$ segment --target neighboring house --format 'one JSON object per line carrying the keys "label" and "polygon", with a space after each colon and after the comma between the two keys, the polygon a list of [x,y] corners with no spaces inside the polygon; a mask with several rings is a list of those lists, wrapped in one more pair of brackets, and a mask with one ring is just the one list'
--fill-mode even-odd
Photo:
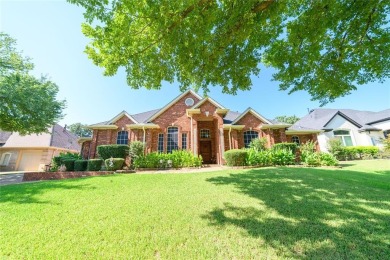
{"label": "neighboring house", "polygon": [[0,132],[0,171],[41,171],[45,170],[45,165],[50,164],[52,157],[57,155],[61,152],[79,152],[80,148],[79,144],[77,142],[77,137],[64,128],[57,124],[48,129],[48,133],[26,135],[22,136],[17,133]]}
{"label": "neighboring house", "polygon": [[379,112],[363,111],[348,109],[315,109],[292,126],[289,128],[294,130],[310,129],[321,130],[321,132],[318,136],[318,140],[321,151],[327,151],[327,144],[330,138],[339,138],[345,146],[383,146],[382,141],[390,132],[390,109],[384,110]]}
{"label": "neighboring house", "polygon": [[145,152],[164,152],[169,153],[173,150],[178,149],[188,150],[201,155],[205,163],[215,163],[222,164],[224,151],[232,149],[247,147],[253,138],[266,138],[269,147],[276,143],[285,142],[305,142],[310,139],[316,141],[319,130],[285,130],[292,125],[273,121],[267,119],[250,107],[242,113],[231,111],[209,97],[203,98],[191,90],[187,90],[162,108],[138,114],[129,114],[125,110],[110,120],[88,126],[94,131],[91,138],[80,138],[79,142],[83,145],[81,155],[85,158],[95,158],[97,154],[97,146],[111,144],[128,144],[134,141],[140,141],[146,144]]}

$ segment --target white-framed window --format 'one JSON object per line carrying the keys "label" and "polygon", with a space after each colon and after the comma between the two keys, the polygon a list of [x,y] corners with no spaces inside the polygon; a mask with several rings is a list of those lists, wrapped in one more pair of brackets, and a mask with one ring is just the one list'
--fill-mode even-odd
{"label": "white-framed window", "polygon": [[163,153],[164,151],[163,142],[164,144],[164,135],[163,133],[159,133],[158,136],[158,152]]}
{"label": "white-framed window", "polygon": [[296,143],[298,146],[300,144],[300,140],[298,136],[292,136],[291,139],[292,143]]}
{"label": "white-framed window", "polygon": [[245,148],[249,148],[250,142],[251,144],[252,139],[255,139],[259,137],[259,133],[255,131],[251,131],[253,130],[249,131],[245,131],[244,134],[244,142]]}
{"label": "white-framed window", "polygon": [[170,127],[168,128],[167,139],[167,153],[171,153],[173,150],[177,150],[178,148],[178,127]]}
{"label": "white-framed window", "polygon": [[182,133],[182,150],[186,150],[187,148],[187,133]]}
{"label": "white-framed window", "polygon": [[207,139],[211,137],[210,132],[210,130],[208,129],[201,129],[200,132],[200,138],[203,139]]}
{"label": "white-framed window", "polygon": [[117,135],[117,144],[126,144],[127,146],[128,142],[128,132],[126,131],[119,131]]}
{"label": "white-framed window", "polygon": [[352,138],[349,130],[334,130],[333,133],[334,137],[340,139],[343,145],[346,146],[353,146]]}
{"label": "white-framed window", "polygon": [[12,155],[11,153],[4,153],[1,157],[0,162],[0,166],[8,166],[9,163]]}

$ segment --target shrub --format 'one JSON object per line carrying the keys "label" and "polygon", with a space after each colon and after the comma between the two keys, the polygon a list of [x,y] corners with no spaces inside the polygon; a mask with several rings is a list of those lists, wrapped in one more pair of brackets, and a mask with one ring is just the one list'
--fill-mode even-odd
{"label": "shrub", "polygon": [[131,142],[129,148],[129,154],[132,159],[133,159],[144,156],[145,143],[138,141],[133,141],[135,142]]}
{"label": "shrub", "polygon": [[289,143],[286,142],[282,143],[278,143],[273,145],[271,149],[274,150],[290,150],[294,155],[296,152],[297,148],[297,144],[295,143]]}
{"label": "shrub", "polygon": [[[311,155],[315,153],[316,151],[316,142],[311,141],[307,141],[306,143],[301,144],[300,148],[301,154],[301,161],[305,162],[306,161],[306,157]],[[310,160],[313,160],[315,157],[316,156],[311,156]]]}
{"label": "shrub", "polygon": [[320,166],[321,164],[321,158],[320,153],[309,153],[307,151],[303,161],[305,165],[312,166]]}
{"label": "shrub", "polygon": [[388,152],[390,152],[390,133],[385,140],[384,138],[383,141],[382,140],[384,146],[384,150]]}
{"label": "shrub", "polygon": [[321,165],[330,166],[334,166],[338,165],[338,161],[332,154],[328,153],[321,152],[320,155],[320,157]]}
{"label": "shrub", "polygon": [[344,160],[345,158],[345,150],[343,145],[340,139],[336,138],[331,138],[330,140],[329,138],[328,144],[327,144],[329,152],[339,160]]}
{"label": "shrub", "polygon": [[120,170],[124,167],[123,166],[125,160],[122,158],[110,158],[105,160],[105,165],[107,170],[112,171]]}
{"label": "shrub", "polygon": [[273,149],[271,152],[271,156],[272,164],[275,165],[290,165],[295,164],[295,154],[289,149],[281,149],[277,148],[279,149]]}
{"label": "shrub", "polygon": [[344,153],[346,154],[347,158],[352,160],[355,159],[359,159],[368,158],[370,159],[374,157],[377,157],[379,153],[379,148],[375,146],[350,146],[348,147],[344,147]]}
{"label": "shrub", "polygon": [[254,148],[249,148],[251,149],[247,149],[247,152],[246,161],[245,165],[256,166],[260,165],[259,154],[258,150],[257,150]]}
{"label": "shrub", "polygon": [[116,145],[101,145],[97,147],[97,150],[100,157],[104,160],[111,158],[126,158],[126,157],[129,153],[129,146],[127,145],[120,145],[114,144]]}
{"label": "shrub", "polygon": [[263,137],[264,138],[258,138],[252,139],[252,140],[249,145],[249,147],[257,151],[261,151],[266,149],[267,141],[267,139]]}
{"label": "shrub", "polygon": [[231,149],[233,150],[229,150],[224,153],[224,157],[227,165],[232,166],[244,166],[246,162],[247,154],[248,154],[247,150],[241,149]]}
{"label": "shrub", "polygon": [[263,151],[259,151],[258,153],[258,157],[259,165],[262,166],[268,166],[272,165],[272,156],[273,152],[269,150],[265,150]]}
{"label": "shrub", "polygon": [[134,167],[139,168],[169,168],[174,167],[172,168],[192,167],[194,166],[199,168],[202,164],[202,156],[194,156],[190,151],[184,150],[175,150],[168,154],[166,153],[159,153],[155,152],[147,154],[144,156],[139,156],[134,159],[133,163]]}
{"label": "shrub", "polygon": [[74,167],[75,159],[64,159],[63,161],[62,159],[62,164],[66,167],[66,171],[74,171]]}
{"label": "shrub", "polygon": [[77,171],[85,171],[87,168],[88,164],[88,160],[75,160],[74,165],[74,170]]}
{"label": "shrub", "polygon": [[88,163],[87,167],[88,171],[97,171],[101,170],[102,165],[103,161],[103,159],[91,159],[87,161],[89,162]]}
{"label": "shrub", "polygon": [[61,153],[57,156],[54,156],[52,159],[51,171],[56,171],[62,165],[64,160],[72,159],[75,160],[81,159],[81,157],[79,154],[67,152],[68,153]]}

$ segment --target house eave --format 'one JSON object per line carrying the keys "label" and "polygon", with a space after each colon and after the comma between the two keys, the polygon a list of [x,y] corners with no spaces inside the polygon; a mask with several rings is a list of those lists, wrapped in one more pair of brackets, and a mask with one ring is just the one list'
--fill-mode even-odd
{"label": "house eave", "polygon": [[224,124],[223,127],[224,130],[228,130],[232,129],[237,130],[241,130],[246,126],[244,125],[236,125],[228,124]]}
{"label": "house eave", "polygon": [[270,124],[272,125],[268,124],[264,124],[260,126],[260,129],[280,129],[287,128],[291,126],[291,124]]}
{"label": "house eave", "polygon": [[284,133],[287,135],[291,135],[308,134],[317,134],[325,132],[322,130],[288,130]]}
{"label": "house eave", "polygon": [[186,109],[186,113],[188,117],[193,116],[191,115],[199,114],[201,113],[200,109]]}
{"label": "house eave", "polygon": [[96,125],[92,126],[88,126],[87,128],[92,129],[100,129],[98,130],[102,129],[100,130],[107,129],[118,129],[118,126],[114,125]]}
{"label": "house eave", "polygon": [[88,141],[92,141],[92,137],[82,137],[78,138],[77,142],[80,144],[85,142]]}
{"label": "house eave", "polygon": [[130,124],[125,126],[129,129],[159,129],[160,127],[158,125],[154,124]]}

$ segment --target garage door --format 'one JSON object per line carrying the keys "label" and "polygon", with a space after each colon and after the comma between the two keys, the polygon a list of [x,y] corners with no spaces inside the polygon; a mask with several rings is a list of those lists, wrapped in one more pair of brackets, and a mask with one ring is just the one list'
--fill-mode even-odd
{"label": "garage door", "polygon": [[41,151],[31,151],[25,152],[25,151],[21,153],[21,157],[18,168],[19,171],[38,171],[40,162],[41,161],[42,153]]}

